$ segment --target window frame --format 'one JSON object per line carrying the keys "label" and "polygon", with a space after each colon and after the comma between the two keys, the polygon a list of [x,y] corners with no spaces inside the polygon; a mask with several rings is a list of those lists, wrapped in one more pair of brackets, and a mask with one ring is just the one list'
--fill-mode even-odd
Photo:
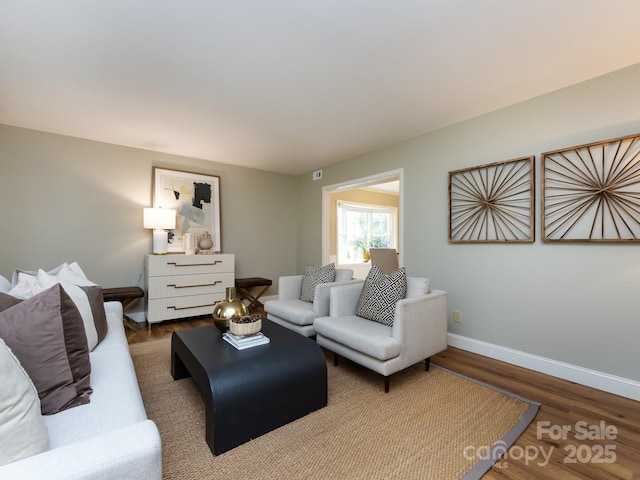
{"label": "window frame", "polygon": [[375,213],[388,213],[390,216],[390,244],[388,248],[395,248],[397,251],[398,239],[398,207],[394,206],[341,200],[336,201],[336,255],[337,263],[341,265],[366,265],[368,262],[359,257],[354,261],[351,259],[345,259],[344,263],[341,254],[341,243],[340,239],[342,231],[345,227],[342,225],[346,218],[342,218],[341,209],[356,211],[367,213],[368,217],[367,226],[369,240],[372,233],[372,226],[371,215]]}

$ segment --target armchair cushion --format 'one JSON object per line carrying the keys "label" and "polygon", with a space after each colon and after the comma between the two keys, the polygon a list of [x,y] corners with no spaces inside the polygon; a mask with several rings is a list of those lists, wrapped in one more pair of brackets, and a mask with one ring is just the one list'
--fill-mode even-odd
{"label": "armchair cushion", "polygon": [[298,300],[281,300],[268,302],[268,313],[276,316],[296,325],[312,325],[317,315],[313,308],[313,303],[305,302]]}
{"label": "armchair cushion", "polygon": [[301,295],[304,275],[283,276],[278,279],[278,299],[267,300],[264,305],[264,310],[267,314],[267,318],[298,333],[308,337],[316,335],[312,324],[315,318],[329,315],[330,305],[330,291],[337,285],[356,283],[361,284],[363,280],[353,280],[353,271],[349,269],[335,269],[335,281],[325,283],[321,282],[315,286],[312,302],[302,300]]}
{"label": "armchair cushion", "polygon": [[320,317],[313,323],[317,334],[340,342],[340,343],[380,361],[384,361],[400,355],[401,345],[399,340],[391,336],[391,327],[356,316],[352,315],[338,319],[330,317]]}
{"label": "armchair cushion", "polygon": [[334,282],[336,275],[335,263],[331,263],[321,267],[317,267],[313,265],[306,265],[302,282],[301,300],[308,302],[314,302],[315,288],[318,284]]}
{"label": "armchair cushion", "polygon": [[359,300],[356,312],[356,315],[389,326],[393,326],[395,307],[397,302],[406,297],[407,289],[407,281],[406,272],[404,267],[388,275],[384,274],[377,265],[373,265],[365,280]]}

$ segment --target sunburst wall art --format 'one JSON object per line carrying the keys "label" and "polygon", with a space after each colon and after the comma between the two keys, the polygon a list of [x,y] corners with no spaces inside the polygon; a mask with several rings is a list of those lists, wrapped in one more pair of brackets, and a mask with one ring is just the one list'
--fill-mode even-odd
{"label": "sunburst wall art", "polygon": [[461,243],[475,242],[492,243],[515,242],[528,243],[535,241],[534,216],[535,174],[534,156],[530,156],[449,172],[449,241]]}
{"label": "sunburst wall art", "polygon": [[542,217],[543,241],[640,242],[640,135],[633,135],[574,147],[542,154]]}

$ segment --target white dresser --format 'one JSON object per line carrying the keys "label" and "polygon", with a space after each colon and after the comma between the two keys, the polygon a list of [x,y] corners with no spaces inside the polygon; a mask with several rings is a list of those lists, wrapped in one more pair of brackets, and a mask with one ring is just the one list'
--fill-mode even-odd
{"label": "white dresser", "polygon": [[160,255],[148,254],[145,259],[146,317],[149,325],[167,320],[212,314],[215,304],[225,299],[226,288],[235,286],[235,254],[197,255],[174,254]]}

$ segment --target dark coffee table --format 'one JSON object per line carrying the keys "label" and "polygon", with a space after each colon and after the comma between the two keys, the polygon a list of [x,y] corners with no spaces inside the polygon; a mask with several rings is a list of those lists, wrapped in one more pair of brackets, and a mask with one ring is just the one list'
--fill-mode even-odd
{"label": "dark coffee table", "polygon": [[192,376],[205,401],[206,440],[212,452],[217,455],[290,422],[327,405],[327,371],[325,357],[321,349],[314,341],[263,318],[262,332],[270,338],[271,343],[239,351],[222,339],[222,333],[213,325],[188,329],[174,332],[172,336],[171,349],[172,354],[171,371],[174,380]]}

